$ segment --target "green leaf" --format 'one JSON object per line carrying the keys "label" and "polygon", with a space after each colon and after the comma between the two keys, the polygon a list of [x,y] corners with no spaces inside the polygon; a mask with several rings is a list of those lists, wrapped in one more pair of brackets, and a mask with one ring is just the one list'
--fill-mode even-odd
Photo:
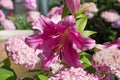
{"label": "green leaf", "polygon": [[80,53],[80,55],[81,59],[80,59],[83,63],[83,65],[85,69],[91,66],[91,55],[85,52],[84,52]]}
{"label": "green leaf", "polygon": [[8,68],[4,67],[0,67],[0,80],[16,80],[16,76],[14,72],[14,71],[7,67]]}
{"label": "green leaf", "polygon": [[98,32],[88,30],[84,30],[82,34],[83,36],[88,37]]}
{"label": "green leaf", "polygon": [[41,80],[48,80],[48,77],[42,74],[38,74],[38,78]]}
{"label": "green leaf", "polygon": [[81,34],[84,30],[87,23],[87,16],[84,14],[79,15],[76,19],[77,19],[76,22],[77,26],[77,30],[81,32]]}
{"label": "green leaf", "polygon": [[64,6],[62,14],[62,18],[66,17],[68,15],[68,11],[65,3]]}
{"label": "green leaf", "polygon": [[87,7],[80,8],[80,10],[74,15],[77,16],[78,16],[82,14],[87,8],[92,7],[90,6],[85,6]]}
{"label": "green leaf", "polygon": [[18,14],[13,17],[8,17],[8,19],[12,20],[14,23],[16,27],[16,29],[21,30],[28,29],[32,29],[30,23],[26,20],[26,16],[23,14]]}

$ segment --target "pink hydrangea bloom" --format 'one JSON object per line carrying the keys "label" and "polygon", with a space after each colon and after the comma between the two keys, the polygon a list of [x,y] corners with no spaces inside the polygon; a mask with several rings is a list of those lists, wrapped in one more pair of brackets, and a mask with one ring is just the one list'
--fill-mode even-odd
{"label": "pink hydrangea bloom", "polygon": [[28,11],[27,14],[27,21],[29,22],[33,22],[37,20],[38,20],[38,19],[40,15],[41,14],[37,11]]}
{"label": "pink hydrangea bloom", "polygon": [[79,11],[80,7],[80,0],[65,0],[67,6],[71,13],[74,14],[78,11]]}
{"label": "pink hydrangea bloom", "polygon": [[120,28],[120,16],[119,18],[115,20],[112,24],[112,27],[115,28]]}
{"label": "pink hydrangea bloom", "polygon": [[25,41],[25,37],[18,36],[20,37],[16,36],[18,37],[14,36],[12,37],[11,37],[6,41],[5,46],[6,44],[6,49],[9,53],[9,56],[11,56],[12,60],[17,64],[23,65],[22,64],[26,65],[27,68],[32,69],[34,68],[36,63],[38,63],[40,59],[39,59],[38,55],[39,55],[37,51],[36,51],[32,48],[30,48],[26,43],[25,45],[24,39]]}
{"label": "pink hydrangea bloom", "polygon": [[118,12],[117,12],[114,10],[109,10],[107,11],[103,11],[101,14],[101,18],[102,18],[107,22],[114,22],[117,18],[118,20],[119,16]]}
{"label": "pink hydrangea bloom", "polygon": [[93,60],[92,58],[93,62],[92,60],[93,66],[93,67],[97,68],[96,69],[109,72],[113,74],[116,74],[116,76],[120,78],[120,75],[117,75],[120,74],[120,65],[119,67],[120,61],[120,50],[116,49],[113,50],[112,48],[109,49],[104,49],[98,52],[96,52],[93,56]]}
{"label": "pink hydrangea bloom", "polygon": [[119,79],[120,80],[120,70],[115,70],[115,74]]}
{"label": "pink hydrangea bloom", "polygon": [[0,22],[4,21],[6,19],[5,15],[1,9],[0,11]]}
{"label": "pink hydrangea bloom", "polygon": [[22,80],[24,78],[18,78],[15,80]]}
{"label": "pink hydrangea bloom", "polygon": [[81,66],[79,59],[79,55],[73,45],[73,44],[77,46],[80,50],[87,50],[93,48],[95,45],[95,41],[92,39],[83,37],[76,29],[76,25],[75,20],[73,16],[68,16],[63,19],[60,18],[61,14],[60,16],[55,14],[55,15],[50,18],[45,17],[41,15],[37,23],[35,21],[34,28],[35,28],[41,31],[43,33],[35,34],[26,38],[26,43],[30,45],[32,47],[36,49],[38,49],[43,50],[44,58],[43,62],[42,63],[42,67],[44,68],[49,66],[53,61],[56,56],[58,56],[58,60],[62,60],[67,64],[70,66],[79,67]]}
{"label": "pink hydrangea bloom", "polygon": [[12,0],[0,0],[0,6],[1,6],[9,10],[13,10],[14,8]]}
{"label": "pink hydrangea bloom", "polygon": [[14,24],[11,20],[6,19],[2,22],[1,23],[1,24],[3,28],[3,29],[8,30],[15,30],[16,28]]}
{"label": "pink hydrangea bloom", "polygon": [[84,7],[91,6],[85,10],[85,14],[87,15],[89,19],[93,18],[94,14],[94,13],[98,12],[98,9],[95,3],[91,2],[87,2],[83,4],[82,3],[82,7]]}
{"label": "pink hydrangea bloom", "polygon": [[52,68],[52,73],[54,74],[60,72],[64,67],[64,65],[59,63],[62,61],[58,61],[54,62],[54,63],[50,65],[51,70]]}
{"label": "pink hydrangea bloom", "polygon": [[116,0],[116,1],[120,3],[120,0]]}
{"label": "pink hydrangea bloom", "polygon": [[38,7],[37,6],[36,0],[24,0],[24,4],[27,9],[30,10],[34,10]]}
{"label": "pink hydrangea bloom", "polygon": [[57,74],[52,77],[51,77],[47,80],[99,80],[98,77],[88,73],[87,72],[82,69],[84,68],[76,68],[73,67],[69,68],[65,68],[64,70]]}

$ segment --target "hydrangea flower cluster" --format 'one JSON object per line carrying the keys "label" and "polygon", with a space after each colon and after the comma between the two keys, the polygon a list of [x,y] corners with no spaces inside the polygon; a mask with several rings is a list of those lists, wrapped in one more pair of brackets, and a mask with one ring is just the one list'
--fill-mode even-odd
{"label": "hydrangea flower cluster", "polygon": [[26,17],[27,15],[27,21],[32,23],[33,22],[37,20],[38,20],[39,16],[40,16],[40,12],[36,11],[37,7],[37,1],[35,0],[24,0],[24,4],[27,10]]}
{"label": "hydrangea flower cluster", "polygon": [[34,10],[38,7],[37,6],[36,2],[37,4],[36,0],[24,0],[25,7],[29,10]]}
{"label": "hydrangea flower cluster", "polygon": [[[103,11],[101,14],[101,18],[102,18],[107,22],[113,22],[117,19],[119,18],[119,13],[114,10],[109,10],[107,11]],[[110,18],[110,16],[111,16],[111,17]]]}
{"label": "hydrangea flower cluster", "polygon": [[87,2],[83,4],[82,3],[82,7],[88,7],[85,11],[84,13],[88,16],[89,19],[93,18],[94,14],[98,12],[98,9],[95,3],[91,2]]}
{"label": "hydrangea flower cluster", "polygon": [[112,27],[117,28],[119,28],[120,26],[120,16],[119,18],[115,20],[112,24]]}
{"label": "hydrangea flower cluster", "polygon": [[[112,27],[115,28],[119,28],[120,26],[120,16],[118,12],[114,10],[110,9],[112,10],[104,11],[101,13],[101,18],[102,18],[107,22],[111,22],[112,23]],[[111,16],[111,17],[110,18],[110,16]]]}
{"label": "hydrangea flower cluster", "polygon": [[52,73],[54,74],[60,72],[64,67],[65,66],[60,63],[62,61],[58,61],[50,65],[51,70],[52,68]]}
{"label": "hydrangea flower cluster", "polygon": [[25,39],[25,37],[23,37],[19,36],[19,37],[14,36],[12,37],[11,37],[7,40],[5,44],[6,46],[6,50],[8,51],[8,55],[11,56],[12,60],[17,64],[21,64],[22,66],[22,64],[26,65],[27,68],[32,69],[36,66],[34,65],[38,63],[40,59],[39,58],[39,54],[37,53],[38,52],[28,46],[24,41]]}
{"label": "hydrangea flower cluster", "polygon": [[104,49],[98,52],[95,52],[97,53],[93,55],[93,60],[92,58],[93,62],[93,67],[94,67],[99,70],[104,71],[106,71],[116,75],[119,79],[120,78],[120,74],[119,76],[120,70],[120,65],[119,67],[120,61],[120,50],[116,49],[113,50],[112,48],[108,49]]}
{"label": "hydrangea flower cluster", "polygon": [[1,9],[0,11],[0,22],[2,22],[6,19],[5,15]]}
{"label": "hydrangea flower cluster", "polygon": [[3,28],[3,29],[8,30],[15,30],[16,29],[15,25],[11,20],[7,19],[5,19],[5,20],[1,22],[1,24]]}
{"label": "hydrangea flower cluster", "polygon": [[[8,30],[15,30],[16,28],[14,24],[11,20],[7,19],[6,16],[2,10],[0,10],[0,23],[3,29]],[[13,10],[14,9],[13,4],[14,3],[10,0],[0,0],[0,6],[5,8],[9,10]],[[6,3],[6,4],[5,5],[5,3]],[[7,4],[9,5],[6,5]]]}
{"label": "hydrangea flower cluster", "polygon": [[116,1],[120,3],[120,0],[116,0]]}
{"label": "hydrangea flower cluster", "polygon": [[38,20],[39,16],[40,16],[40,12],[36,11],[27,11],[27,21],[29,22],[33,22],[37,20]]}
{"label": "hydrangea flower cluster", "polygon": [[13,10],[14,8],[12,0],[0,0],[0,6],[5,8],[9,10]]}
{"label": "hydrangea flower cluster", "polygon": [[65,68],[64,70],[57,74],[52,77],[51,77],[47,80],[99,80],[99,78],[98,77],[93,75],[94,74],[90,74],[85,71],[84,70],[84,69],[80,67],[78,68],[70,67],[72,68]]}

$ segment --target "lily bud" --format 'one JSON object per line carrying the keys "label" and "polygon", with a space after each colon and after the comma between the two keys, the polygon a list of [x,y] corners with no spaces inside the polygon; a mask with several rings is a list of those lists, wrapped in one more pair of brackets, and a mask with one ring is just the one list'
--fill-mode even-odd
{"label": "lily bud", "polygon": [[80,9],[80,0],[65,0],[67,6],[71,13],[74,14]]}

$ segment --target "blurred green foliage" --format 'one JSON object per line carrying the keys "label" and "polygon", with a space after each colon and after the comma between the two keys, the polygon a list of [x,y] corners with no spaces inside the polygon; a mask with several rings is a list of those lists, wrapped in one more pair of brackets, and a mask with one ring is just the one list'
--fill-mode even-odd
{"label": "blurred green foliage", "polygon": [[26,19],[26,15],[22,14],[18,14],[13,17],[8,17],[9,19],[13,21],[16,27],[16,29],[21,30],[27,30],[32,29],[31,24],[32,23],[29,23]]}

